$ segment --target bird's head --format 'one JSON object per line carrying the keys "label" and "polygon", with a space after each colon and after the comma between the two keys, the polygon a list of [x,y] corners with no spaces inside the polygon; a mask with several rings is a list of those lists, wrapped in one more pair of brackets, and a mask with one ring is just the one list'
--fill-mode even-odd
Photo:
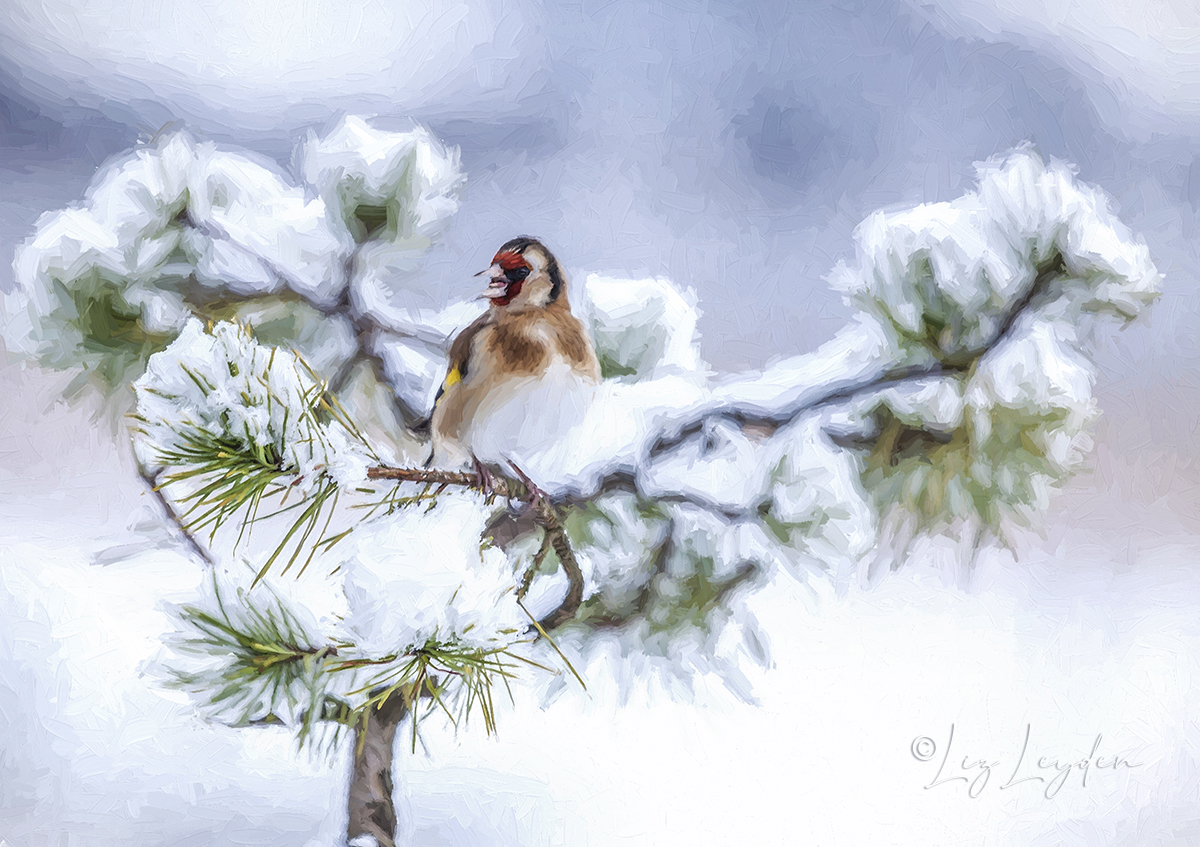
{"label": "bird's head", "polygon": [[560,300],[565,303],[565,278],[557,261],[547,248],[534,238],[520,237],[503,244],[492,260],[491,267],[476,276],[489,275],[490,282],[482,297],[490,300],[493,307],[502,309],[515,310],[530,308],[544,308]]}

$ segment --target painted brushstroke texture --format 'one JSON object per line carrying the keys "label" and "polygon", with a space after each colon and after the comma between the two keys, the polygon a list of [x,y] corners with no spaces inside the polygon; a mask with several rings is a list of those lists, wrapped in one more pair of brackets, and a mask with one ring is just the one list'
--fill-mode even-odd
{"label": "painted brushstroke texture", "polygon": [[[1100,323],[1073,339],[1052,325],[1020,327],[1021,353],[1003,349],[970,393],[931,379],[829,419],[794,423],[783,486],[744,472],[764,445],[719,422],[647,471],[646,491],[704,491],[732,510],[768,496],[790,523],[826,527],[800,554],[835,566],[803,584],[781,578],[721,644],[675,645],[669,660],[600,638],[580,668],[590,687],[538,709],[540,692],[519,689],[498,741],[429,726],[428,756],[407,756],[397,791],[413,844],[1060,844],[1188,844],[1196,828],[1197,578],[1197,270],[1194,223],[1200,192],[1194,8],[1184,3],[946,3],[517,4],[219,3],[10,3],[0,15],[0,244],[6,257],[38,232],[38,216],[75,206],[61,226],[107,212],[136,223],[127,203],[84,196],[98,166],[183,119],[217,189],[253,170],[276,199],[253,217],[197,204],[198,281],[225,281],[244,293],[295,291],[323,308],[348,290],[389,329],[360,340],[348,322],[313,322],[305,352],[323,370],[366,342],[382,353],[388,380],[414,409],[431,403],[449,335],[475,317],[473,273],[507,237],[533,232],[556,246],[625,391],[646,409],[753,403],[764,415],[796,401],[797,385],[861,378],[896,341],[823,279],[839,259],[861,269],[877,243],[859,223],[879,209],[879,226],[929,233],[902,212],[924,202],[954,204],[975,190],[975,165],[1028,140],[1043,154],[1077,164],[1080,182],[1099,185],[1165,276],[1161,300],[1122,334]],[[347,761],[328,765],[295,753],[286,732],[207,726],[151,673],[172,624],[159,603],[195,599],[207,584],[145,497],[95,400],[57,401],[69,377],[12,364],[3,370],[0,481],[0,842],[11,844],[337,844]],[[922,542],[903,568],[881,579],[844,557],[870,543],[858,475],[821,431],[861,436],[879,411],[956,426],[979,404],[1005,404],[1020,395],[1098,421],[1086,435],[1052,442],[1064,463],[1084,448],[1085,469],[1050,506],[1046,538],[1020,535],[1017,556],[987,549],[964,575],[969,550],[946,539]],[[408,134],[416,121],[460,157],[467,183],[431,178],[431,198],[457,197],[458,211],[431,223],[432,245],[382,243],[357,253],[363,286],[348,282],[353,220],[310,214],[335,202],[334,171],[371,166],[328,141],[354,134],[342,113],[378,114],[376,133]],[[1141,767],[1073,781],[1051,801],[1033,784],[999,792],[1005,771],[976,799],[934,777],[909,749],[918,736],[942,742],[951,722],[960,754],[1012,765],[1028,724],[1037,754],[1076,761],[1102,733],[1101,756],[1127,755]],[[688,507],[670,528],[675,545],[726,570],[774,542]],[[590,585],[615,609],[640,592],[638,557],[581,551]],[[665,533],[616,495],[600,502],[621,551],[636,550]],[[317,619],[345,614],[335,585],[289,583]],[[126,291],[151,325],[178,329],[186,315],[136,285]],[[155,237],[142,250],[112,253],[123,268],[155,264]],[[383,581],[364,571],[353,577],[361,605],[378,600]],[[13,293],[24,271],[0,261],[0,286]],[[364,177],[360,196],[370,206],[391,189]],[[744,675],[711,679],[713,651]],[[295,158],[294,143],[310,131],[318,158]],[[892,298],[886,311],[903,325],[908,304]],[[167,214],[156,231],[191,227]]]}

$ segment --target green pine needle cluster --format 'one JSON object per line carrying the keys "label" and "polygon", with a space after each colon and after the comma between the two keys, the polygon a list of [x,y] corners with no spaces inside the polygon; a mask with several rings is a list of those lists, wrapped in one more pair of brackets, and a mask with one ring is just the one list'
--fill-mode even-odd
{"label": "green pine needle cluster", "polygon": [[[198,426],[183,426],[176,430],[173,445],[156,447],[155,460],[167,470],[156,488],[169,491],[185,509],[182,519],[187,533],[207,532],[211,542],[220,528],[240,514],[241,527],[234,545],[235,551],[255,524],[284,515],[293,516],[292,524],[258,573],[256,582],[291,548],[283,569],[285,573],[304,555],[301,573],[319,551],[327,549],[350,533],[349,529],[333,535],[328,534],[341,492],[339,484],[322,472],[309,481],[309,490],[299,494],[294,489],[307,480],[300,478],[282,443],[258,443],[248,429],[243,433],[221,432]],[[341,426],[370,452],[366,438],[317,374],[297,353],[289,352],[310,382],[302,394],[297,430],[303,435],[296,443],[313,449],[315,453],[330,452],[323,429],[331,422]],[[288,433],[291,408],[273,393],[266,377],[256,374],[252,376],[266,391],[266,410],[269,417],[275,404],[284,410],[282,432]],[[204,377],[180,365],[206,398],[215,389]],[[139,415],[133,415],[134,431],[146,436],[150,423]],[[277,348],[272,348],[265,372],[270,374]],[[262,507],[265,499],[279,498],[264,514]]]}
{"label": "green pine needle cluster", "polygon": [[419,723],[436,710],[444,714],[455,728],[469,724],[473,717],[482,720],[486,733],[496,732],[496,695],[499,685],[512,697],[509,684],[521,664],[551,670],[517,653],[510,646],[489,649],[431,639],[419,647],[382,657],[364,655],[349,641],[326,642],[309,631],[278,594],[265,585],[250,591],[241,588],[230,598],[214,576],[211,608],[191,603],[178,608],[184,627],[173,646],[178,654],[203,660],[201,669],[171,669],[172,683],[193,695],[210,718],[234,727],[285,725],[296,727],[299,744],[318,743],[324,734],[313,732],[321,724],[333,725],[336,730],[365,725],[369,713],[393,697],[404,697],[411,711],[412,746],[415,751]]}
{"label": "green pine needle cluster", "polygon": [[174,644],[177,653],[203,658],[212,666],[201,670],[172,670],[175,684],[197,696],[210,716],[233,727],[288,723],[298,717],[301,744],[309,736],[314,725],[326,712],[326,686],[330,661],[338,656],[340,645],[320,644],[279,596],[264,586],[252,604],[246,591],[239,590],[235,598],[225,597],[214,575],[214,610],[195,605],[181,606],[180,614],[188,629]]}
{"label": "green pine needle cluster", "polygon": [[[430,639],[421,647],[379,659],[348,659],[335,665],[333,670],[374,669],[363,685],[350,693],[351,697],[366,697],[354,712],[364,724],[369,711],[395,696],[404,697],[412,710],[411,743],[415,752],[420,721],[435,710],[442,712],[455,728],[467,725],[474,714],[478,714],[488,735],[496,731],[495,693],[498,685],[502,685],[512,700],[509,680],[516,677],[515,669],[522,663],[546,670],[550,669],[516,653],[509,647],[485,649]],[[425,709],[418,708],[416,704],[422,698],[430,701]]]}

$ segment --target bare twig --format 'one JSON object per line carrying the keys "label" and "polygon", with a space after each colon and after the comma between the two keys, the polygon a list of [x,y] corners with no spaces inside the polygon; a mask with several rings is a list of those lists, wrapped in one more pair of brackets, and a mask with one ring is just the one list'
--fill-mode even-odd
{"label": "bare twig", "polygon": [[541,501],[535,519],[545,534],[558,557],[562,568],[568,579],[568,591],[558,607],[540,620],[538,624],[544,631],[550,631],[574,618],[582,602],[584,584],[582,571],[567,538],[566,533],[556,509],[547,501]]}
{"label": "bare twig", "polygon": [[[378,480],[391,480],[402,482],[430,483],[442,485],[466,487],[481,490],[482,486],[477,475],[469,472],[426,469],[379,467],[372,467],[367,470],[367,479]],[[505,498],[521,497],[527,494],[526,489],[518,483],[500,476],[494,476],[492,490],[497,496]]]}
{"label": "bare twig", "polygon": [[533,579],[541,565],[545,557],[551,548],[551,535],[547,532],[543,532],[543,537],[539,549],[535,555],[533,561],[524,574],[521,582],[517,589],[517,596],[519,600],[524,598],[528,591]]}

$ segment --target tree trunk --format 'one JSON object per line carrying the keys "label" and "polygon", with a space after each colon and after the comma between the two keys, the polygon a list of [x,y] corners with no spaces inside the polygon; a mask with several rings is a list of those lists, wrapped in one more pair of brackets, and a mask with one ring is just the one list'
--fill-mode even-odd
{"label": "tree trunk", "polygon": [[378,847],[395,847],[397,819],[393,798],[392,766],[396,731],[409,712],[404,696],[395,694],[383,702],[378,709],[369,710],[366,722],[355,726],[354,740],[355,744],[348,803],[349,819],[347,834],[348,844],[366,847],[372,844],[371,837]]}

